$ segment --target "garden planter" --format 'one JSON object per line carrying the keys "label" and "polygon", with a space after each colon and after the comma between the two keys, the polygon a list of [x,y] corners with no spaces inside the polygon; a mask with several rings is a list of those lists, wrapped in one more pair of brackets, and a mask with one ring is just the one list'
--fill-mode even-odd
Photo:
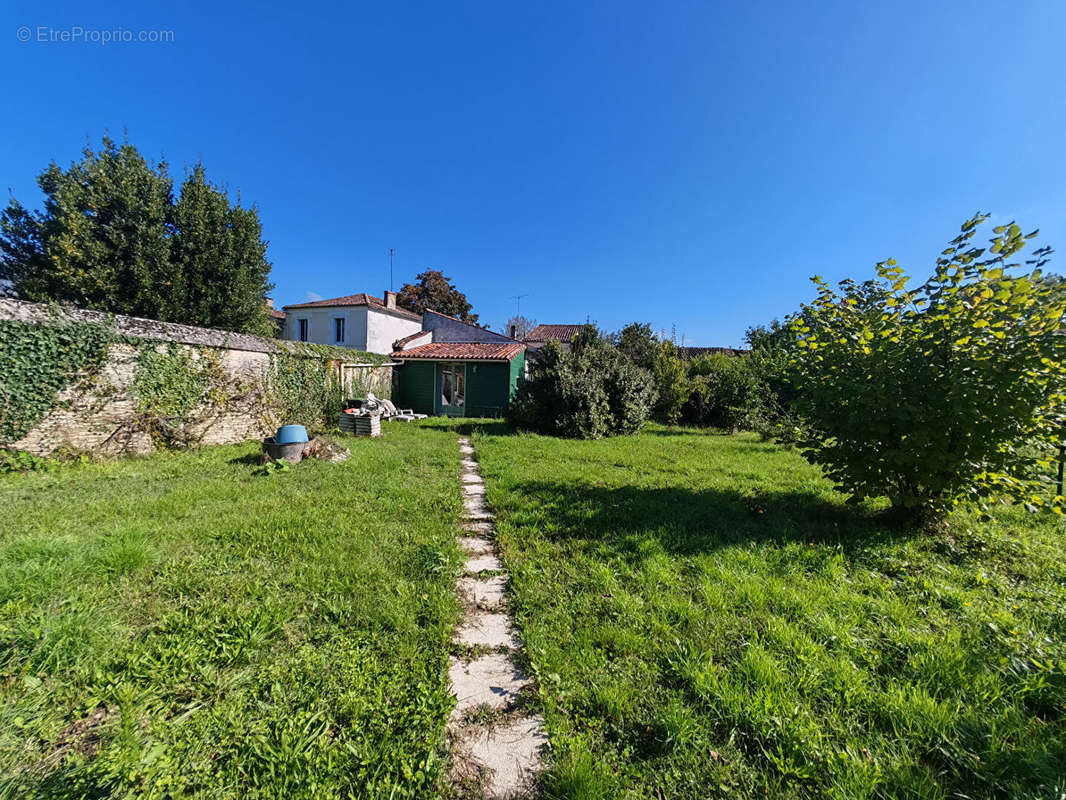
{"label": "garden planter", "polygon": [[274,461],[284,460],[294,464],[300,462],[303,457],[303,450],[307,446],[307,442],[278,443],[273,436],[263,440],[263,451],[269,460]]}

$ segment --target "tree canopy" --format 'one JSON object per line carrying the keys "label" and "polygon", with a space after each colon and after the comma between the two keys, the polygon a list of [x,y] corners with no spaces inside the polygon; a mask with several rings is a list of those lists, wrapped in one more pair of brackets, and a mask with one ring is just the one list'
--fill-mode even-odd
{"label": "tree canopy", "polygon": [[440,270],[428,269],[417,275],[415,283],[408,283],[403,286],[397,296],[397,305],[419,314],[424,313],[427,309],[453,316],[465,322],[476,324],[479,315],[472,313],[472,306],[467,300],[466,295],[457,289],[448,278]]}
{"label": "tree canopy", "polygon": [[132,144],[104,137],[100,151],[85,147],[81,160],[64,169],[54,162],[37,178],[45,197],[42,211],[32,211],[13,197],[0,218],[0,280],[8,280],[19,297],[36,302],[68,302],[81,307],[160,320],[268,335],[271,325],[264,306],[271,268],[256,208],[230,204],[227,193],[207,181],[203,165],[197,164],[182,184],[176,202],[166,161],[150,164]]}

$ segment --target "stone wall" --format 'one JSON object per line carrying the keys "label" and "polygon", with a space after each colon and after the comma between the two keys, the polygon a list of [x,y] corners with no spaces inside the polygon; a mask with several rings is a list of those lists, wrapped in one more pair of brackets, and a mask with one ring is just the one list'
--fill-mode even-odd
{"label": "stone wall", "polygon": [[369,390],[382,397],[391,396],[392,366],[308,353],[291,342],[83,310],[56,309],[9,299],[0,299],[0,320],[46,325],[61,323],[99,323],[111,326],[124,339],[110,345],[104,365],[91,375],[79,375],[57,396],[52,408],[22,439],[0,445],[46,456],[61,450],[99,454],[146,454],[160,446],[160,431],[147,424],[133,384],[141,348],[130,342],[130,337],[156,343],[156,349],[187,353],[192,362],[210,366],[214,381],[209,400],[194,409],[167,432],[184,444],[227,444],[270,435],[279,424],[304,420],[282,420],[268,398],[267,384],[275,360],[280,356],[325,359],[331,372],[343,377],[349,396],[360,396]]}

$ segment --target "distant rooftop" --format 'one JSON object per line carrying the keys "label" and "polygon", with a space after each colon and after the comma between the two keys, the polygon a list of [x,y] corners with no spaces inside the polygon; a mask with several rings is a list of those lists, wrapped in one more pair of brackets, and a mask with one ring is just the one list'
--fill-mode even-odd
{"label": "distant rooftop", "polygon": [[584,325],[562,324],[547,324],[537,326],[529,332],[523,341],[527,343],[537,344],[549,341],[571,342]]}
{"label": "distant rooftop", "polygon": [[288,310],[323,307],[343,307],[364,306],[394,313],[421,321],[421,315],[400,307],[388,308],[383,299],[364,293],[357,293],[339,297],[286,305],[284,309]]}

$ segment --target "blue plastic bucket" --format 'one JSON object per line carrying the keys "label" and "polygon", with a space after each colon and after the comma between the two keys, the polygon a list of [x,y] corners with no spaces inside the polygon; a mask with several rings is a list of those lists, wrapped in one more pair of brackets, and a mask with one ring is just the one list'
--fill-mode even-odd
{"label": "blue plastic bucket", "polygon": [[308,437],[307,432],[304,426],[300,425],[284,425],[278,429],[275,439],[277,444],[286,444],[308,442]]}

